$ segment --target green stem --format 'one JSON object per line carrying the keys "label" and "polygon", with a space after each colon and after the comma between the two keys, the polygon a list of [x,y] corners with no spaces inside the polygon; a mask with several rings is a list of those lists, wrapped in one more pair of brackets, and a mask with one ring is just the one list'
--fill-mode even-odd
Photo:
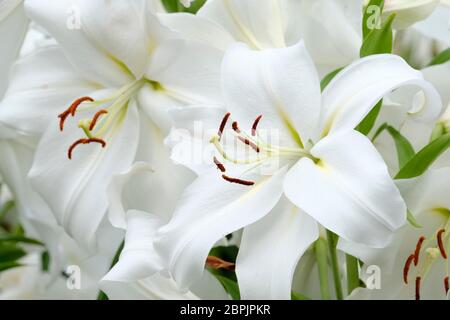
{"label": "green stem", "polygon": [[[114,267],[119,260],[121,254],[124,247],[125,243],[123,240],[122,242],[119,246],[115,254],[109,269],[110,270]],[[100,291],[97,297],[97,300],[109,300],[108,296],[102,291]]]}
{"label": "green stem", "polygon": [[328,230],[327,231],[328,246],[330,255],[333,277],[335,286],[336,298],[339,300],[343,300],[344,297],[343,294],[341,279],[339,267],[339,262],[338,260],[336,247],[337,247],[338,236],[336,235],[332,232]]}
{"label": "green stem", "polygon": [[354,289],[358,288],[360,283],[359,279],[359,275],[358,260],[354,257],[350,255],[347,254],[346,257],[347,279],[347,286],[348,294],[351,294]]}
{"label": "green stem", "polygon": [[331,300],[328,280],[328,272],[327,249],[327,241],[323,238],[319,238],[315,243],[314,247],[319,273],[320,286],[321,296],[323,300]]}

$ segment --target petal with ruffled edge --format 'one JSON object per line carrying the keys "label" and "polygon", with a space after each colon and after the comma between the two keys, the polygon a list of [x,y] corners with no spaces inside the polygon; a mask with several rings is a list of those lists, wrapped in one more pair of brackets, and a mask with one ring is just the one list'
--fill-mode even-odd
{"label": "petal with ruffled edge", "polygon": [[341,130],[353,130],[371,110],[379,100],[392,91],[404,86],[416,86],[421,89],[415,97],[416,106],[410,112],[415,119],[430,123],[438,118],[442,110],[442,102],[438,93],[430,83],[425,81],[421,72],[412,68],[400,57],[393,55],[374,55],[357,61],[340,72],[324,90],[322,98],[322,114],[321,123],[322,136]]}

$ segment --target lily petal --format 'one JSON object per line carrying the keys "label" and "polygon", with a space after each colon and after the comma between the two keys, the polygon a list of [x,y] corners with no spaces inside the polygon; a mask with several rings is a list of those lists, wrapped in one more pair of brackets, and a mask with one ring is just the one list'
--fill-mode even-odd
{"label": "lily petal", "polygon": [[250,128],[256,117],[262,114],[261,128],[274,129],[279,129],[282,144],[299,145],[299,138],[304,143],[313,138],[317,131],[317,124],[319,119],[321,98],[319,80],[313,63],[302,42],[294,46],[282,49],[269,49],[262,51],[252,51],[244,45],[240,44],[234,46],[226,53],[223,64],[223,87],[228,109],[242,126]]}
{"label": "lily petal", "polygon": [[136,78],[141,78],[149,59],[148,50],[150,46],[150,40],[147,34],[146,5],[146,0],[120,1],[61,0],[56,2],[51,0],[30,0],[25,4],[28,15],[37,23],[46,29],[58,42],[62,46],[69,61],[88,78],[92,81],[100,83],[106,86],[122,86]]}
{"label": "lily petal", "polygon": [[319,142],[311,151],[312,155],[320,160],[316,164],[308,158],[301,159],[287,174],[284,186],[286,196],[299,207],[314,218],[325,227],[347,240],[378,248],[387,245],[394,232],[406,223],[406,206],[397,188],[389,175],[388,170],[381,157],[367,138],[356,131],[352,131],[329,136]]}
{"label": "lily petal", "polygon": [[236,266],[236,270],[242,299],[279,299],[290,300],[292,279],[297,264],[300,258],[306,250],[320,236],[317,224],[311,217],[304,213],[284,197],[273,210],[265,217],[259,221],[245,228],[242,239]]}
{"label": "lily petal", "polygon": [[70,121],[62,134],[58,130],[56,125],[49,128],[42,138],[37,150],[33,166],[29,174],[32,184],[36,191],[45,199],[55,215],[58,221],[73,238],[86,249],[94,250],[96,243],[96,231],[106,212],[108,205],[106,190],[113,175],[124,171],[130,167],[134,161],[139,139],[139,130],[138,111],[136,103],[133,99],[129,104],[127,113],[121,127],[108,141],[104,149],[97,145],[84,145],[75,150],[73,161],[67,158],[67,148],[81,136],[75,121]]}
{"label": "lily petal", "polygon": [[282,182],[287,168],[282,168],[274,176],[263,179],[251,187],[227,183],[213,173],[201,176],[187,188],[180,201],[172,219],[169,224],[161,228],[155,246],[167,264],[170,273],[182,289],[186,289],[202,276],[209,251],[217,241],[228,234],[257,221],[269,213],[279,200],[282,193]]}
{"label": "lily petal", "polygon": [[371,110],[379,100],[392,91],[403,86],[416,86],[423,91],[416,96],[418,105],[410,111],[415,119],[430,123],[438,118],[442,109],[441,99],[438,93],[430,83],[425,81],[422,74],[408,65],[402,58],[394,55],[374,55],[360,60],[347,67],[336,76],[323,92],[322,132],[322,136],[340,130],[353,130]]}
{"label": "lily petal", "polygon": [[36,136],[41,136],[51,122],[57,123],[57,116],[76,99],[99,89],[100,88],[88,82],[75,71],[64,56],[60,48],[56,47],[49,47],[40,50],[33,54],[27,56],[17,62],[11,70],[11,83],[5,98],[0,105],[0,122],[5,126],[25,135]]}

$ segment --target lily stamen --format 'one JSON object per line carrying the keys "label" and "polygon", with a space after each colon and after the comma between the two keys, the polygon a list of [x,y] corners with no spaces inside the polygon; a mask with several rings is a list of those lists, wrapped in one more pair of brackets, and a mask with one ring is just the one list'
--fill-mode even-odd
{"label": "lily stamen", "polygon": [[101,116],[108,113],[108,111],[104,109],[103,109],[99,111],[94,115],[94,116],[90,124],[89,129],[91,131],[93,130],[100,116]]}
{"label": "lily stamen", "polygon": [[234,271],[235,269],[235,264],[224,260],[214,256],[208,256],[206,262],[206,267],[207,267],[218,270],[219,269],[224,269],[230,271]]}
{"label": "lily stamen", "polygon": [[261,115],[257,117],[254,122],[252,128],[252,136],[256,136],[257,132],[257,128],[259,123],[262,118],[262,115]]}
{"label": "lily stamen", "polygon": [[447,276],[444,278],[444,282],[445,294],[448,295],[450,289],[449,276]]}
{"label": "lily stamen", "polygon": [[213,160],[218,169],[223,173],[226,172],[226,169],[224,165],[215,157],[214,156]]}
{"label": "lily stamen", "polygon": [[234,178],[230,177],[226,175],[222,175],[222,178],[228,182],[233,183],[234,183],[246,186],[252,186],[256,183],[252,181],[251,181]]}
{"label": "lily stamen", "polygon": [[408,272],[409,274],[410,267],[412,263],[415,258],[415,255],[413,254],[411,254],[406,261],[403,271],[403,279],[405,284],[408,284]]}
{"label": "lily stamen", "polygon": [[101,144],[102,148],[105,148],[106,144],[107,143],[103,140],[98,138],[84,138],[76,141],[69,147],[68,152],[68,157],[71,161],[73,151],[78,145],[85,144],[96,143]]}
{"label": "lily stamen", "polygon": [[414,254],[414,265],[417,266],[419,262],[419,258],[421,249],[423,242],[427,239],[423,236],[421,237],[420,237],[416,246],[416,248]]}
{"label": "lily stamen", "polygon": [[221,123],[218,131],[219,141],[222,136],[226,125],[231,114],[232,113],[226,113]]}
{"label": "lily stamen", "polygon": [[438,231],[437,236],[438,247],[443,258],[446,259],[447,259],[447,254],[444,246],[442,236],[444,232],[445,234],[445,229],[442,229]]}
{"label": "lily stamen", "polygon": [[240,134],[241,132],[238,126],[238,124],[236,121],[232,123],[232,128],[236,133]]}
{"label": "lily stamen", "polygon": [[416,300],[420,300],[420,296],[421,282],[421,277],[419,276],[420,277],[416,277],[415,284],[415,298]]}

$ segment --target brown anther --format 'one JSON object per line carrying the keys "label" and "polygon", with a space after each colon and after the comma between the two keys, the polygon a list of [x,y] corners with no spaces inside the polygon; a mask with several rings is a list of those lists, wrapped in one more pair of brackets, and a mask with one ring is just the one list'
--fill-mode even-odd
{"label": "brown anther", "polygon": [[231,114],[230,113],[226,113],[221,123],[219,128],[218,133],[219,138],[221,138],[224,131],[226,125]]}
{"label": "brown anther", "polygon": [[446,276],[444,279],[444,286],[446,295],[448,295],[449,289],[450,291],[449,276]]}
{"label": "brown anther", "polygon": [[225,175],[222,175],[222,178],[227,181],[231,183],[234,183],[247,186],[251,186],[255,184],[255,182],[251,181],[243,180],[235,178],[230,177]]}
{"label": "brown anther", "polygon": [[260,121],[262,117],[262,115],[261,115],[257,117],[254,122],[252,128],[252,136],[256,136],[257,132],[257,128]]}
{"label": "brown anther", "polygon": [[64,129],[64,125],[65,121],[69,115],[75,116],[76,111],[79,105],[84,102],[87,101],[93,102],[95,100],[89,97],[82,97],[73,102],[69,108],[59,115],[58,114],[58,118],[60,118],[60,121],[59,126],[61,131],[65,130]]}
{"label": "brown anther", "polygon": [[416,277],[415,284],[415,298],[416,300],[420,300],[420,296],[421,282],[421,277]]}
{"label": "brown anther", "polygon": [[94,102],[94,99],[90,97],[81,97],[73,102],[69,109],[72,116],[75,116],[77,109],[82,103],[87,101],[92,102]]}
{"label": "brown anther", "polygon": [[230,262],[225,261],[217,257],[213,256],[208,256],[206,262],[206,266],[210,268],[218,270],[219,269],[223,269],[231,271],[234,271],[235,269],[235,264]]}
{"label": "brown anther", "polygon": [[68,157],[71,161],[73,151],[78,145],[83,144],[98,143],[102,145],[102,149],[103,148],[106,146],[106,142],[104,140],[97,138],[84,138],[76,141],[69,147],[68,152]]}
{"label": "brown anther", "polygon": [[405,284],[408,284],[408,275],[410,268],[411,264],[413,261],[415,257],[415,255],[413,254],[411,254],[406,261],[403,271],[403,279]]}
{"label": "brown anther", "polygon": [[64,129],[64,125],[65,121],[70,114],[70,110],[67,110],[65,111],[59,115],[58,114],[58,118],[60,118],[59,127],[60,127],[60,131],[63,131]]}
{"label": "brown anther", "polygon": [[245,144],[249,146],[253,149],[258,153],[260,152],[260,148],[253,142],[248,139],[244,138],[240,136],[239,135],[238,139]]}
{"label": "brown anther", "polygon": [[108,113],[108,111],[104,109],[102,109],[96,113],[92,119],[90,124],[89,129],[91,131],[93,130],[100,116],[101,116]]}
{"label": "brown anther", "polygon": [[236,121],[232,123],[232,128],[236,133],[240,134],[241,132],[239,128],[238,124]]}
{"label": "brown anther", "polygon": [[226,169],[224,165],[215,157],[214,156],[213,160],[218,169],[223,173],[227,170]]}
{"label": "brown anther", "polygon": [[422,245],[426,238],[422,236],[421,236],[418,241],[414,254],[414,265],[417,266],[419,262],[420,253]]}
{"label": "brown anther", "polygon": [[438,231],[437,236],[437,240],[439,249],[441,254],[444,259],[447,259],[447,255],[443,242],[442,236],[445,232],[445,229],[442,229]]}

